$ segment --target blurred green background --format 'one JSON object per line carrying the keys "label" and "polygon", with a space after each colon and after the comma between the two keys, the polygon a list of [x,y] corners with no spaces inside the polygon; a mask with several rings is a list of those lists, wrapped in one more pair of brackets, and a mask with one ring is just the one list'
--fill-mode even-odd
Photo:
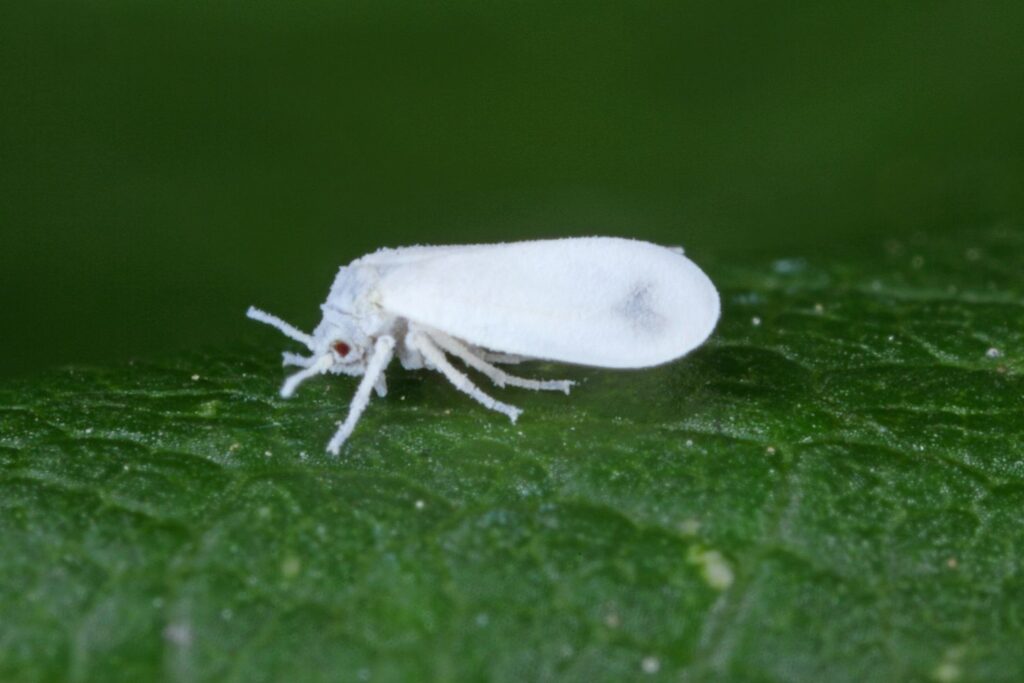
{"label": "blurred green background", "polygon": [[21,374],[65,362],[98,362],[208,344],[228,344],[258,333],[242,312],[254,303],[310,328],[337,266],[382,245],[503,240],[583,234],[629,235],[684,245],[699,262],[724,262],[741,254],[834,253],[904,233],[955,230],[981,223],[1019,219],[1024,208],[1024,3],[672,2],[383,2],[306,0],[300,3],[103,0],[80,2],[34,0],[0,5],[0,302],[5,320],[0,375]]}

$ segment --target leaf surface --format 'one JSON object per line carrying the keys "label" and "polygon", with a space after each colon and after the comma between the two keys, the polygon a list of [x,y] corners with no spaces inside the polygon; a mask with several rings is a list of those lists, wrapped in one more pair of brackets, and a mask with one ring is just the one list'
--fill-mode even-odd
{"label": "leaf surface", "polygon": [[280,339],[269,332],[242,349],[100,368],[68,368],[0,388],[0,679],[101,681],[714,680],[773,681],[1018,681],[1024,678],[1024,531],[1024,232],[1003,227],[943,241],[914,240],[835,259],[815,257],[712,263],[709,270],[723,291],[724,317],[711,343],[679,362],[639,373],[526,365],[523,374],[581,380],[571,398],[510,389],[494,392],[527,410],[517,426],[467,400],[437,375],[391,370],[389,397],[374,401],[339,460],[322,451],[355,386],[347,377],[311,380],[291,401],[278,399]]}

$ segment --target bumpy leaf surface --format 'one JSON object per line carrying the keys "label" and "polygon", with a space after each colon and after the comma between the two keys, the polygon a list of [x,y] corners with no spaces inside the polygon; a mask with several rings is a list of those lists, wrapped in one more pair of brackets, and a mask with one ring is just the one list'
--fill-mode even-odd
{"label": "bumpy leaf surface", "polygon": [[524,374],[569,377],[582,383],[569,398],[510,389],[496,392],[527,410],[517,426],[471,402],[434,374],[391,371],[389,397],[374,402],[338,460],[322,451],[355,386],[348,377],[312,380],[290,401],[278,399],[280,338],[267,329],[252,333],[256,343],[238,350],[101,368],[68,368],[0,388],[0,681],[534,681],[1024,681],[1024,282],[1024,232],[1004,227],[949,240],[893,242],[861,255],[711,263],[708,269],[722,288],[725,314],[713,341],[680,362],[638,373],[524,365]]}

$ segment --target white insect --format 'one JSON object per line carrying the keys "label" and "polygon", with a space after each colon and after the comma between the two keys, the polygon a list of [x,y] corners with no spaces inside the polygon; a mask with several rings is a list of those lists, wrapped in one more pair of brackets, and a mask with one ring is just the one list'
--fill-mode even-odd
{"label": "white insect", "polygon": [[405,369],[431,368],[443,374],[457,389],[515,422],[522,410],[488,396],[448,360],[450,354],[497,385],[569,392],[572,381],[527,379],[506,373],[496,365],[537,359],[608,368],[643,368],[674,360],[702,344],[714,329],[720,313],[719,295],[709,278],[678,249],[622,238],[591,237],[466,246],[419,246],[380,250],[341,268],[322,307],[323,317],[311,336],[255,307],[248,308],[247,317],[270,325],[309,348],[310,356],[284,352],[284,364],[303,368],[285,380],[279,394],[287,399],[308,378],[325,373],[363,376],[345,418],[326,448],[335,455],[352,432],[375,389],[379,396],[386,396],[385,369],[396,353]]}

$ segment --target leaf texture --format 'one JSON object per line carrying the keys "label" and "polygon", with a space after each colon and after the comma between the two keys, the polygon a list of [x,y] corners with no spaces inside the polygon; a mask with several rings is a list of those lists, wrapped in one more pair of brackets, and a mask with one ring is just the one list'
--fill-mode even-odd
{"label": "leaf texture", "polygon": [[355,386],[347,377],[312,380],[290,401],[280,400],[277,336],[234,350],[98,368],[71,367],[0,389],[0,681],[526,681],[1018,681],[1024,679],[1024,378],[1024,231],[1005,226],[938,242],[921,238],[827,261],[816,257],[710,264],[723,293],[724,317],[711,343],[679,362],[640,373],[523,365],[524,374],[581,380],[571,398],[508,389],[496,392],[527,411],[516,426],[472,403],[435,375],[391,370],[389,397],[374,402],[338,460],[322,451]]}

